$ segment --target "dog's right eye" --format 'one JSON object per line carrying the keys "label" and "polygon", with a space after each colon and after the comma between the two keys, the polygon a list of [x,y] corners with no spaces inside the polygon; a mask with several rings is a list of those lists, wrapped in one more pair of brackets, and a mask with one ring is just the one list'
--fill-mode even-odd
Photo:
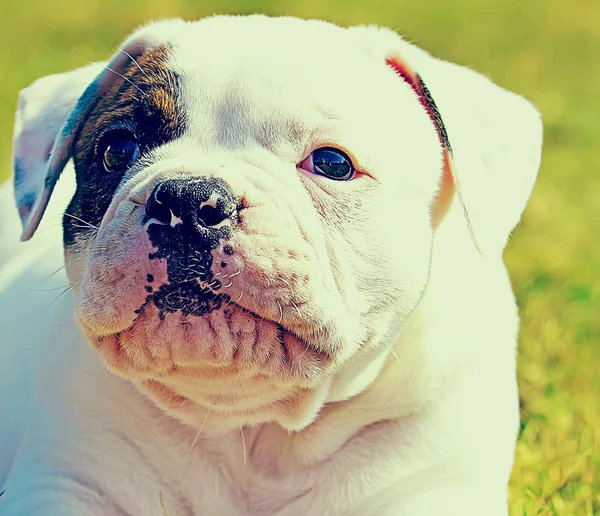
{"label": "dog's right eye", "polygon": [[104,169],[109,172],[123,171],[132,165],[139,157],[140,153],[139,146],[133,133],[127,130],[120,129],[109,132],[103,136],[98,146],[98,156],[101,157]]}

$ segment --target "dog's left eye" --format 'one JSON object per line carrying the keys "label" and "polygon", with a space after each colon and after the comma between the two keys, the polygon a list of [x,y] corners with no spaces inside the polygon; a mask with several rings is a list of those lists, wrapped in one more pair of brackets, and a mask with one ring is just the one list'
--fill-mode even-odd
{"label": "dog's left eye", "polygon": [[110,132],[104,135],[98,147],[98,155],[102,158],[103,166],[107,172],[112,172],[125,170],[137,160],[140,154],[139,147],[134,134],[127,130],[119,130],[110,131]]}
{"label": "dog's left eye", "polygon": [[331,147],[324,147],[314,150],[300,165],[300,167],[310,172],[324,176],[330,179],[341,181],[348,180],[353,177],[355,170],[351,160],[345,153],[338,149]]}

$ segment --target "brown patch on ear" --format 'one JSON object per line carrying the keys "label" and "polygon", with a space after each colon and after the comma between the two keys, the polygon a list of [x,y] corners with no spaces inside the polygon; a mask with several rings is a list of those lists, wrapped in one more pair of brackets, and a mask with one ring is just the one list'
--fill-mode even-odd
{"label": "brown patch on ear", "polygon": [[452,150],[446,129],[440,113],[430,92],[420,76],[405,63],[400,62],[399,58],[387,58],[386,63],[412,88],[434,125],[439,138],[443,153],[443,168],[438,191],[431,206],[431,219],[433,228],[436,229],[442,221],[450,209],[456,188]]}

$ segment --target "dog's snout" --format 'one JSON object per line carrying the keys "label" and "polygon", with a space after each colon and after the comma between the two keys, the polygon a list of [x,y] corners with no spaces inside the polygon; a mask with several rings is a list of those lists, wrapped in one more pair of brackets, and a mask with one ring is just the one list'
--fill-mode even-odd
{"label": "dog's snout", "polygon": [[168,279],[172,289],[168,293],[163,289],[160,300],[161,306],[168,310],[188,310],[199,313],[208,309],[208,305],[194,308],[190,308],[192,301],[205,300],[205,292],[194,281],[198,279],[210,283],[212,258],[211,251],[221,245],[223,240],[230,239],[239,219],[238,212],[241,204],[228,184],[223,179],[212,177],[191,177],[165,180],[157,183],[152,190],[146,204],[146,212],[143,221],[148,237],[156,251],[148,255],[149,259],[166,258]]}
{"label": "dog's snout", "polygon": [[237,204],[235,196],[226,182],[218,178],[210,177],[175,179],[166,180],[157,184],[150,195],[146,205],[146,221],[175,227],[181,224],[190,229],[207,228],[218,228],[226,224],[232,224],[237,210]]}

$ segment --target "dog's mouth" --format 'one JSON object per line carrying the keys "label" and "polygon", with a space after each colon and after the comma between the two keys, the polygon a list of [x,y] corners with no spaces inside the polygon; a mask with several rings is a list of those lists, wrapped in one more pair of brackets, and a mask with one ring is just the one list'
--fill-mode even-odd
{"label": "dog's mouth", "polygon": [[242,295],[237,296],[237,301],[227,294],[219,291],[222,285],[220,281],[216,279],[211,282],[207,282],[198,278],[190,280],[174,283],[164,283],[159,288],[148,295],[143,305],[135,312],[137,316],[130,329],[136,325],[137,320],[146,310],[148,306],[153,305],[158,311],[158,317],[162,321],[171,314],[179,314],[186,324],[192,324],[195,317],[204,317],[215,311],[222,310],[225,317],[228,321],[232,316],[232,312],[239,310],[264,323],[270,323],[276,325],[279,334],[290,333],[308,348],[320,353],[326,354],[316,342],[311,342],[306,336],[302,336],[299,332],[285,326],[281,319],[276,320],[263,313],[259,313],[256,308],[252,309],[240,303]]}
{"label": "dog's mouth", "polygon": [[143,304],[134,313],[141,314],[149,304],[153,304],[159,309],[159,317],[163,319],[169,314],[180,312],[184,315],[201,317],[226,305],[230,305],[234,302],[227,294],[219,292],[215,289],[222,287],[218,280],[209,283],[198,279],[193,279],[174,283],[164,283],[155,291],[152,286],[147,285],[145,290],[149,293]]}
{"label": "dog's mouth", "polygon": [[174,284],[166,283],[149,293],[130,326],[120,331],[99,335],[87,335],[93,346],[100,351],[108,367],[116,373],[129,379],[150,380],[189,377],[202,378],[208,381],[230,379],[237,382],[241,377],[288,383],[308,387],[313,385],[334,365],[333,353],[319,345],[319,332],[301,332],[254,310],[240,305],[228,295],[215,289],[218,285],[192,280]]}

